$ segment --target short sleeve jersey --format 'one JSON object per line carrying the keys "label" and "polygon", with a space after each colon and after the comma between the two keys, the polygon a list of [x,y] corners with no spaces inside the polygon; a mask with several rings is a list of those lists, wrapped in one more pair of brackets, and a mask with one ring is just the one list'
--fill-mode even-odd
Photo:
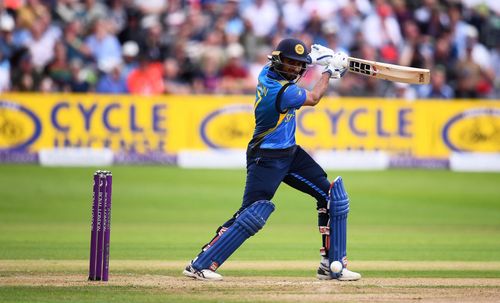
{"label": "short sleeve jersey", "polygon": [[[257,146],[264,149],[282,149],[290,147],[296,144],[295,137],[296,124],[295,111],[303,105],[306,99],[306,93],[305,89],[299,87],[293,82],[288,81],[274,71],[267,65],[263,69],[259,75],[254,108],[255,121],[256,125],[252,139],[249,144],[251,148]],[[281,95],[279,99],[277,98],[281,90]]]}

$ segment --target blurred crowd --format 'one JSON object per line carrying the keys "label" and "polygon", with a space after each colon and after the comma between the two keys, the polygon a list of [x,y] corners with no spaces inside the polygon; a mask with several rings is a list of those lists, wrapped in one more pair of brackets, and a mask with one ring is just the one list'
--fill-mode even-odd
{"label": "blurred crowd", "polygon": [[[342,80],[332,80],[330,95],[395,97],[408,99],[435,98],[441,99],[468,98],[500,99],[500,0],[107,0],[0,0],[0,92],[85,92],[150,95],[167,94],[254,94],[258,73],[268,61],[267,56],[283,37],[297,37],[308,44],[318,43],[358,58],[431,69],[431,84],[416,86],[379,80],[348,73]],[[310,89],[321,73],[318,67],[310,67],[300,83]]]}

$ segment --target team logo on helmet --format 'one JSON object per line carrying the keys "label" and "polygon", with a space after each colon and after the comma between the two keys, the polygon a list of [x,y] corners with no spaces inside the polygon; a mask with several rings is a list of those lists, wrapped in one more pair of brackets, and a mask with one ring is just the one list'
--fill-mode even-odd
{"label": "team logo on helmet", "polygon": [[299,44],[298,43],[295,47],[295,52],[300,55],[304,54],[304,49],[303,45]]}

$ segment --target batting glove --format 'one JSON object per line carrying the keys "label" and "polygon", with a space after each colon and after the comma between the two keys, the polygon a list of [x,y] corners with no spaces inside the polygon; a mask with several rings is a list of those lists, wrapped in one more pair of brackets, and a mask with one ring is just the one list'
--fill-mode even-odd
{"label": "batting glove", "polygon": [[337,52],[336,54],[335,52],[329,63],[325,68],[324,72],[322,73],[326,73],[325,72],[330,74],[330,78],[335,79],[340,79],[346,73],[348,65],[348,57],[345,53],[341,52]]}
{"label": "batting glove", "polygon": [[323,46],[318,44],[313,44],[311,47],[311,51],[308,56],[309,64],[319,65],[323,66],[327,66],[332,58],[334,57],[335,53],[334,51],[329,48]]}

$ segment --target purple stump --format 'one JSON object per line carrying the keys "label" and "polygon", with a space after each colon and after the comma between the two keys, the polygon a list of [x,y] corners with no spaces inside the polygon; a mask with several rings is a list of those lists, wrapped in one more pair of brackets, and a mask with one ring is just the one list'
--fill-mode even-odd
{"label": "purple stump", "polygon": [[99,170],[94,174],[93,181],[93,201],[92,212],[91,229],[90,252],[89,278],[89,280],[96,280],[96,252],[97,230],[97,219],[98,207],[99,185]]}
{"label": "purple stump", "polygon": [[112,176],[111,171],[99,171],[94,174],[93,195],[92,218],[91,234],[90,255],[89,280],[104,281],[108,281],[109,267],[110,232],[111,208]]}
{"label": "purple stump", "polygon": [[103,244],[104,236],[103,232],[104,222],[104,210],[106,186],[106,180],[104,172],[99,173],[99,180],[98,203],[98,210],[99,208],[97,219],[97,252],[96,280],[101,280],[102,278],[103,251]]}
{"label": "purple stump", "polygon": [[112,176],[111,172],[107,172],[106,179],[106,190],[104,210],[105,218],[103,229],[104,233],[104,249],[103,262],[104,262],[103,266],[102,281],[108,281],[109,267],[109,259],[110,243],[111,221],[111,208],[112,180]]}

